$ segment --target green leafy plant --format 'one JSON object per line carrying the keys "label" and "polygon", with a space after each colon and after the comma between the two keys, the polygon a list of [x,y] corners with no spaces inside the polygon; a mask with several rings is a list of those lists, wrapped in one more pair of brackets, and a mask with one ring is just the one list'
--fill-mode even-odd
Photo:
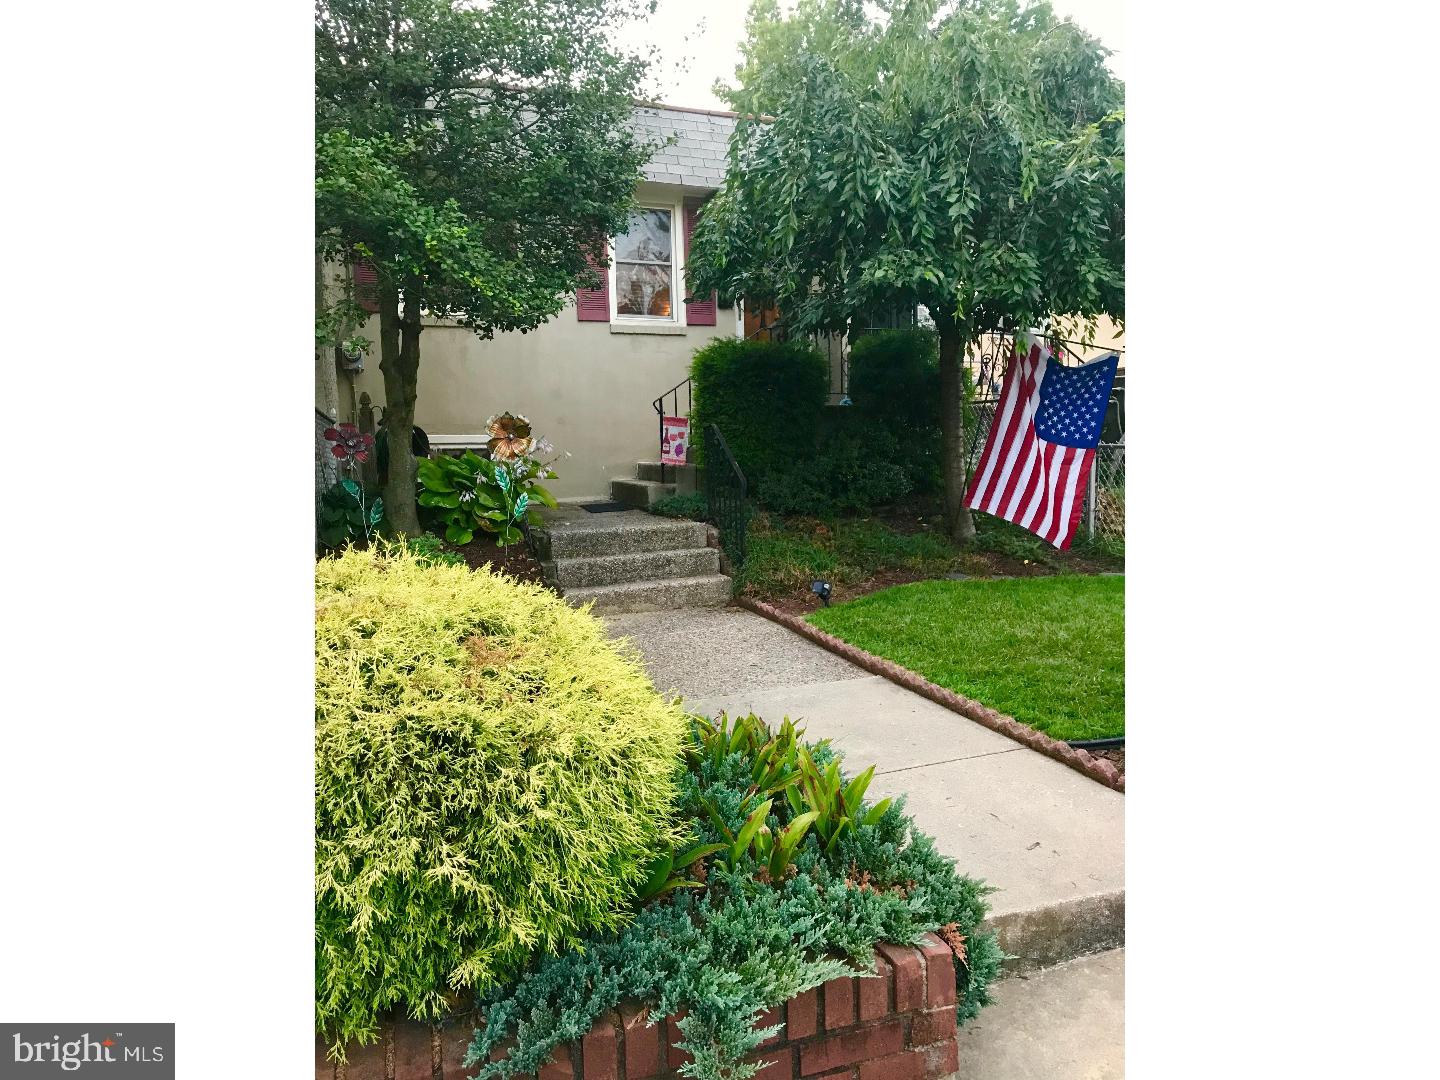
{"label": "green leafy plant", "polygon": [[468,450],[458,457],[443,455],[418,462],[419,504],[429,509],[436,523],[444,527],[444,539],[453,544],[468,544],[479,531],[494,534],[499,545],[508,546],[523,539],[522,524],[538,520],[534,504],[557,505],[553,496],[536,481],[555,475],[543,464],[527,457],[508,462],[488,459]]}
{"label": "green leafy plant", "polygon": [[416,537],[405,538],[403,542],[408,550],[419,561],[428,565],[453,566],[466,566],[465,560],[459,555],[445,549],[441,540],[432,534],[427,533]]}
{"label": "green leafy plant", "polygon": [[430,565],[399,544],[347,549],[316,564],[315,802],[316,1021],[336,1052],[349,1038],[372,1039],[382,1014],[393,1009],[425,1021],[447,1013],[455,995],[492,990],[538,956],[579,945],[587,934],[618,931],[632,916],[635,893],[648,877],[654,854],[686,839],[675,812],[688,724],[678,706],[659,697],[636,659],[610,640],[600,622],[541,587],[480,570]]}
{"label": "green leafy plant", "polygon": [[724,849],[725,844],[715,843],[695,846],[682,853],[677,853],[673,847],[653,861],[648,868],[648,876],[638,895],[641,902],[647,902],[678,888],[704,888],[704,882],[686,877],[682,872],[694,864],[698,864],[707,856]]}
{"label": "green leafy plant", "polygon": [[822,769],[818,767],[807,749],[802,746],[799,750],[800,773],[798,785],[787,789],[786,797],[797,816],[807,811],[826,852],[832,851],[837,841],[849,831],[853,832],[859,825],[870,826],[879,821],[890,807],[892,800],[886,799],[864,810],[863,797],[874,775],[874,765],[845,784],[837,762],[832,760]]}
{"label": "green leafy plant", "polygon": [[318,514],[318,538],[326,548],[337,548],[349,543],[367,542],[379,531],[384,515],[383,501],[378,495],[367,501],[361,484],[356,480],[346,477],[330,487],[321,496]]}
{"label": "green leafy plant", "polygon": [[[644,1003],[652,1019],[679,1016],[680,1044],[693,1060],[683,1071],[698,1080],[740,1080],[759,1068],[755,1051],[774,1028],[758,1026],[763,1012],[831,978],[871,972],[874,946],[881,941],[913,943],[924,933],[941,930],[956,950],[957,1018],[968,1020],[987,1002],[1003,956],[992,932],[982,930],[987,887],[958,873],[895,803],[864,804],[867,775],[849,780],[826,742],[804,743],[788,719],[773,730],[755,715],[728,718],[722,714],[713,722],[694,717],[680,778],[680,809],[700,843],[688,850],[690,875],[651,873],[648,898],[631,924],[618,931],[586,935],[583,946],[542,958],[511,983],[496,986],[476,1004],[486,1019],[465,1057],[483,1079],[534,1075],[558,1043],[582,1037],[597,1017],[624,1001]],[[807,757],[820,780],[823,809],[795,811],[788,798]],[[826,814],[832,839],[827,849],[814,825]],[[507,1039],[514,1041],[497,1061],[489,1058]]]}
{"label": "green leafy plant", "polygon": [[650,513],[661,516],[699,521],[708,521],[709,509],[705,495],[701,492],[670,495],[660,499],[648,507]]}
{"label": "green leafy plant", "polygon": [[857,420],[863,421],[868,439],[875,439],[874,432],[882,431],[897,444],[891,461],[904,468],[911,488],[928,494],[939,490],[942,478],[938,340],[934,330],[917,329],[869,331],[854,341],[850,349],[847,388]]}

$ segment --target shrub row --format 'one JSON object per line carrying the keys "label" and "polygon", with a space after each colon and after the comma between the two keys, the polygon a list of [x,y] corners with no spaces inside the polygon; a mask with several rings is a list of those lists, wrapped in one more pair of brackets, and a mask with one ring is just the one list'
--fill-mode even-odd
{"label": "shrub row", "polygon": [[691,367],[694,386],[693,422],[699,430],[716,423],[745,473],[760,504],[778,513],[826,516],[892,503],[914,491],[930,492],[939,489],[940,462],[938,351],[934,334],[924,329],[870,332],[853,343],[850,364],[850,407],[826,407],[829,383],[826,357],[806,342],[719,340],[698,351]]}

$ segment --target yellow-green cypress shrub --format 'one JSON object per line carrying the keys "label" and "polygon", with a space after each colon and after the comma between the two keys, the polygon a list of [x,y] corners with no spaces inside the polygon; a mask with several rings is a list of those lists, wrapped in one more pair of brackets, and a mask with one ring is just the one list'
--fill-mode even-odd
{"label": "yellow-green cypress shrub", "polygon": [[535,953],[573,945],[584,932],[620,927],[654,852],[678,840],[674,812],[686,722],[679,707],[659,697],[634,657],[607,637],[600,623],[540,587],[460,566],[428,566],[398,548],[347,552],[316,564],[316,840],[317,1024],[335,1043],[374,1036],[379,1013],[397,1005],[419,1020],[444,1014],[449,991],[480,991],[513,974]]}

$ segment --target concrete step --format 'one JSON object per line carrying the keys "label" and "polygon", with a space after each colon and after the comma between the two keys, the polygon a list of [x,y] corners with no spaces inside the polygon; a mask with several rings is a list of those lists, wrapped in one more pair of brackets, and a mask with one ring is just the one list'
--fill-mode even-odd
{"label": "concrete step", "polygon": [[646,509],[662,498],[675,494],[677,484],[637,479],[616,478],[611,480],[611,495],[613,500],[642,509]]}
{"label": "concrete step", "polygon": [[547,575],[563,589],[701,576],[719,573],[719,550],[705,547],[683,549],[560,559],[545,564]]}
{"label": "concrete step", "polygon": [[665,611],[683,607],[719,607],[727,603],[731,595],[731,578],[715,573],[696,576],[575,588],[566,590],[565,599],[575,607],[594,601],[594,611],[601,612]]}
{"label": "concrete step", "polygon": [[592,514],[567,506],[563,511],[546,513],[546,524],[535,532],[542,559],[551,560],[688,549],[706,546],[707,526],[697,522],[662,519],[637,510],[603,514]]}
{"label": "concrete step", "polygon": [[[675,465],[666,464],[664,468],[663,482],[675,484],[677,494],[688,494],[697,491],[699,486],[699,468],[693,464]],[[661,462],[653,461],[636,462],[636,477],[641,481],[662,482]]]}

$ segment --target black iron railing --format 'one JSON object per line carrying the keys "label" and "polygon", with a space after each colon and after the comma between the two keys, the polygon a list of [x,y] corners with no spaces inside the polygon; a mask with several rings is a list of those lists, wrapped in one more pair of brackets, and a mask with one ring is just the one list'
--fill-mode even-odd
{"label": "black iron railing", "polygon": [[704,485],[709,519],[719,532],[721,545],[734,575],[743,567],[746,557],[746,541],[749,517],[748,486],[746,478],[717,427],[712,424],[705,427]]}
{"label": "black iron railing", "polygon": [[[691,390],[691,380],[688,376],[685,380],[663,393],[652,402],[652,406],[656,412],[659,429],[659,437],[657,441],[657,448],[664,444],[664,419],[668,416],[689,418],[692,409]],[[679,412],[678,399],[680,389],[685,389],[687,405],[684,414]],[[662,457],[660,463],[660,483],[666,483],[666,464]],[[668,399],[672,410],[668,414],[664,408]]]}

